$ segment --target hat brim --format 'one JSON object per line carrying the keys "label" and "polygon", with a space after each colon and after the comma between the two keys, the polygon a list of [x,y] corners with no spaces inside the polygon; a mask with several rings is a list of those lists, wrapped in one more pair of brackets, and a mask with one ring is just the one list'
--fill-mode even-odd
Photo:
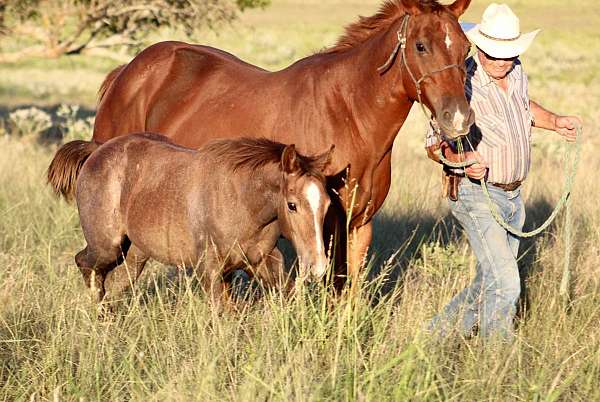
{"label": "hat brim", "polygon": [[494,57],[501,58],[509,58],[516,57],[522,54],[526,51],[540,31],[539,29],[528,33],[521,34],[518,39],[512,40],[496,40],[482,35],[479,30],[479,24],[465,32],[468,39],[487,54]]}

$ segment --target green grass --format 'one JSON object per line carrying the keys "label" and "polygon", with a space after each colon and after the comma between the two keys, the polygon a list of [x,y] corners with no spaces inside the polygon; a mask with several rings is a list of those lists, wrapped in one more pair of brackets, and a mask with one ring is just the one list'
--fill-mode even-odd
{"label": "green grass", "polygon": [[[374,274],[359,297],[334,299],[322,288],[302,289],[291,301],[272,294],[241,312],[214,317],[194,279],[158,264],[150,264],[135,290],[111,317],[99,321],[72,258],[84,246],[75,206],[57,200],[44,184],[44,173],[56,147],[38,144],[37,137],[0,134],[0,400],[164,400],[175,401],[200,400],[328,400],[587,401],[600,400],[600,274],[600,214],[598,208],[600,189],[593,178],[600,165],[597,155],[600,108],[595,96],[600,90],[596,26],[600,21],[591,1],[579,2],[576,7],[559,1],[514,1],[509,2],[521,16],[524,29],[545,28],[522,60],[529,74],[531,97],[556,112],[582,115],[586,128],[581,167],[573,195],[574,235],[572,302],[566,311],[558,293],[565,247],[560,219],[541,237],[523,242],[521,266],[527,273],[527,307],[520,319],[515,343],[483,345],[479,339],[436,342],[421,336],[419,328],[471,279],[475,261],[439,194],[439,170],[423,155],[424,120],[419,111],[412,113],[395,142],[392,188],[384,206],[376,218],[372,270],[389,272],[391,284]],[[241,23],[217,35],[206,33],[206,41],[273,70],[335,41],[344,23],[375,10],[378,3],[346,3],[334,0],[299,2],[275,0],[272,8],[245,14]],[[30,60],[14,66],[0,66],[0,105],[78,103],[93,107],[95,93],[111,61],[84,57],[51,61]],[[536,130],[533,170],[524,188],[529,227],[539,225],[560,196],[562,171],[558,136]],[[385,300],[370,303],[377,287],[393,288]],[[466,18],[476,21],[486,3],[476,2]],[[50,87],[50,96],[33,93],[37,85]],[[384,262],[397,251],[395,260]]]}

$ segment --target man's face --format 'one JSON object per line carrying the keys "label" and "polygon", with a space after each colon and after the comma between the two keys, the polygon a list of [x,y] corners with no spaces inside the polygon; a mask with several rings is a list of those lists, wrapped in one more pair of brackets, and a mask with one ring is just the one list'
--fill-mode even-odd
{"label": "man's face", "polygon": [[488,75],[495,80],[499,80],[505,78],[512,68],[515,61],[517,57],[507,58],[499,58],[493,57],[487,54],[478,48],[478,54],[479,60],[483,68]]}

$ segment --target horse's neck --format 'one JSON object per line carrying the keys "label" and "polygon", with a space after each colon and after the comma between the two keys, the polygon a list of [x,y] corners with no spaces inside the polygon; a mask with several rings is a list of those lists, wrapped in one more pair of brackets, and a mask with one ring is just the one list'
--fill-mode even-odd
{"label": "horse's neck", "polygon": [[373,145],[382,155],[390,149],[399,130],[407,117],[413,102],[408,96],[403,84],[401,62],[401,53],[397,54],[392,65],[384,74],[380,74],[377,69],[380,65],[384,64],[392,52],[397,41],[397,33],[393,28],[388,31],[377,35],[347,51],[325,55],[326,60],[337,73],[332,75],[338,78],[336,82],[331,84],[338,90],[334,93],[336,104],[341,112],[347,115],[346,121],[353,120],[364,142]]}

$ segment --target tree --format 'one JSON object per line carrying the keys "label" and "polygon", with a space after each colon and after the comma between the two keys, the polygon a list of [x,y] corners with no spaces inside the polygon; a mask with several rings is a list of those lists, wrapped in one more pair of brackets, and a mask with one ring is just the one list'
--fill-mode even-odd
{"label": "tree", "polygon": [[119,47],[136,48],[154,31],[160,27],[174,27],[182,29],[190,36],[198,27],[207,26],[214,28],[224,22],[232,22],[236,17],[238,12],[248,8],[266,6],[271,0],[122,0],[118,1],[106,0],[0,0],[0,34],[27,38],[31,45],[14,53],[0,54],[0,62],[16,61],[25,56],[55,57],[78,54],[91,49],[102,49]]}

